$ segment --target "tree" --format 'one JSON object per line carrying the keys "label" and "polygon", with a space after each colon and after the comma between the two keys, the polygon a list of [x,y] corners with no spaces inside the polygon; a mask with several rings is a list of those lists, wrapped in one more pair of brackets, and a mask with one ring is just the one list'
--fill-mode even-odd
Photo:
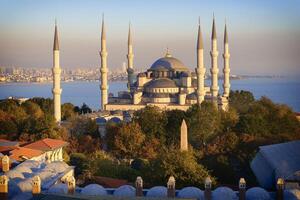
{"label": "tree", "polygon": [[80,110],[82,114],[91,113],[92,111],[89,106],[84,103],[82,104],[84,105],[82,105]]}
{"label": "tree", "polygon": [[237,90],[235,91],[230,91],[229,102],[229,106],[236,109],[238,113],[245,113],[248,111],[249,107],[255,100],[255,99],[252,93],[248,91],[240,90],[242,91]]}
{"label": "tree", "polygon": [[47,114],[53,115],[54,105],[54,103],[52,99],[50,98],[45,98],[35,97],[28,100],[28,101],[38,104],[44,113]]}
{"label": "tree", "polygon": [[166,145],[174,144],[176,145],[180,143],[180,130],[181,124],[183,120],[185,117],[185,112],[180,110],[169,110],[164,112],[167,118],[167,122],[165,127],[166,133]]}
{"label": "tree", "polygon": [[115,146],[114,151],[116,157],[125,158],[129,159],[136,158],[141,154],[142,145],[145,139],[145,136],[141,129],[141,128],[138,123],[132,122],[134,123],[122,124],[118,132],[115,137],[114,146]]}
{"label": "tree", "polygon": [[157,138],[161,141],[162,145],[165,141],[165,128],[167,121],[167,119],[164,112],[161,111],[158,107],[152,106],[147,106],[143,109],[141,109],[135,112],[133,117],[133,121],[139,124],[142,129],[143,132],[145,133],[147,138],[153,138],[153,137]]}
{"label": "tree", "polygon": [[199,105],[195,104],[193,105],[187,110],[186,115],[188,120],[188,124],[190,137],[190,141],[193,146],[198,148],[204,145],[210,139],[220,131],[221,127],[221,118],[220,113],[217,109],[217,108],[213,103],[209,102],[203,102],[200,107]]}
{"label": "tree", "polygon": [[89,169],[89,160],[84,154],[80,153],[74,153],[70,155],[70,159],[69,164],[73,166],[77,166],[75,168],[75,174],[76,176],[81,175],[84,171]]}
{"label": "tree", "polygon": [[73,104],[69,103],[64,103],[62,106],[62,120],[66,120],[74,118],[76,115],[75,109],[73,108],[75,108]]}
{"label": "tree", "polygon": [[[149,165],[145,167],[142,171],[144,176],[153,184],[157,185],[161,184],[165,184],[165,182],[170,176],[174,176],[176,180],[176,186],[180,188],[185,186],[190,185],[201,187],[203,187],[203,184],[206,177],[210,176],[209,172],[202,165],[198,164],[192,150],[186,151],[181,151],[173,146],[169,146],[171,147],[161,149],[160,155],[155,159],[150,161]],[[214,183],[216,181],[212,178]]]}
{"label": "tree", "polygon": [[27,101],[25,102],[24,102],[21,106],[30,117],[37,118],[41,118],[44,114],[44,113],[38,104],[35,103],[31,101]]}

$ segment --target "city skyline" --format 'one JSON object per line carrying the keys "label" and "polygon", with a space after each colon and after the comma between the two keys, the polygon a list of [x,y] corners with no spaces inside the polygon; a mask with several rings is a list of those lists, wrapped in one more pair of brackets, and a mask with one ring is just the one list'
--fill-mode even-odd
{"label": "city skyline", "polygon": [[[300,28],[296,24],[300,16],[297,12],[300,7],[300,3],[293,1],[288,1],[283,4],[279,1],[265,2],[255,1],[244,3],[237,3],[233,1],[214,1],[209,3],[204,1],[199,2],[189,1],[185,3],[178,1],[153,1],[147,3],[138,1],[74,1],[70,4],[65,1],[47,1],[39,2],[28,0],[21,3],[16,1],[2,1],[3,10],[0,14],[0,25],[4,27],[0,34],[0,42],[3,48],[0,52],[0,65],[7,66],[51,66],[51,48],[53,41],[54,19],[57,18],[61,45],[61,66],[75,67],[80,66],[100,66],[99,52],[100,48],[100,32],[101,14],[105,13],[107,31],[108,68],[113,70],[117,67],[121,67],[123,62],[126,61],[128,24],[130,20],[132,26],[134,55],[134,68],[146,68],[152,65],[157,57],[162,57],[168,47],[173,55],[179,58],[192,70],[196,65],[196,48],[195,44],[197,33],[198,18],[200,15],[204,41],[204,62],[207,69],[211,68],[209,55],[212,14],[215,13],[219,51],[223,51],[223,32],[226,18],[227,22],[231,53],[232,55],[231,66],[233,74],[257,74],[300,75],[299,58],[298,53],[300,49]],[[218,58],[219,66],[222,62],[222,58]]]}

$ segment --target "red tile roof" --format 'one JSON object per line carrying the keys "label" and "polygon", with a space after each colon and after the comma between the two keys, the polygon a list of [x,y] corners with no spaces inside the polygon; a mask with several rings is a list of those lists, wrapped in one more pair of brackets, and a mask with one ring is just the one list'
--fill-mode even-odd
{"label": "red tile roof", "polygon": [[34,149],[43,151],[47,151],[52,150],[66,146],[68,143],[62,140],[61,140],[46,138],[32,143],[24,146],[26,148]]}
{"label": "red tile roof", "polygon": [[8,156],[12,159],[19,161],[23,161],[23,158],[21,157],[26,157],[28,159],[42,155],[44,152],[39,150],[27,148],[21,147],[17,147],[17,148],[11,151],[10,152],[10,156]]}

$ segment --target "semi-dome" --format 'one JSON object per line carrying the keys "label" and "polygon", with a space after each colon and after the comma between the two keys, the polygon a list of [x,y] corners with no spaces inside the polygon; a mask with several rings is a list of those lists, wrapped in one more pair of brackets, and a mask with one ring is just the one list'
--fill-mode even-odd
{"label": "semi-dome", "polygon": [[246,191],[246,200],[269,200],[271,199],[270,195],[267,191],[262,188],[258,187],[254,187],[249,189]]}
{"label": "semi-dome", "polygon": [[151,188],[150,188],[146,195],[148,197],[167,197],[167,188],[163,186],[156,186]]}
{"label": "semi-dome", "polygon": [[159,59],[153,63],[150,69],[152,71],[189,71],[187,67],[179,60],[178,59],[171,56],[167,56]]}
{"label": "semi-dome", "polygon": [[128,185],[124,185],[122,186],[121,186],[115,190],[113,195],[115,196],[126,197],[134,197],[136,194],[136,189],[132,186]]}
{"label": "semi-dome", "polygon": [[166,78],[158,78],[160,79],[155,79],[150,81],[149,83],[145,84],[145,87],[148,88],[177,88],[177,87],[174,81],[170,79]]}
{"label": "semi-dome", "polygon": [[219,187],[215,189],[212,193],[212,200],[220,200],[218,199],[227,200],[237,200],[238,198],[234,191],[231,189],[227,187]]}
{"label": "semi-dome", "polygon": [[90,184],[86,186],[81,190],[81,192],[80,193],[84,195],[96,196],[100,196],[107,195],[107,190],[106,192],[105,188],[100,185],[96,184]]}
{"label": "semi-dome", "polygon": [[293,200],[299,200],[300,198],[300,189],[288,189],[290,190],[285,190],[284,193],[284,199]]}
{"label": "semi-dome", "polygon": [[178,192],[178,197],[181,198],[188,198],[193,199],[204,200],[204,192],[198,188],[196,187],[186,187],[182,189]]}

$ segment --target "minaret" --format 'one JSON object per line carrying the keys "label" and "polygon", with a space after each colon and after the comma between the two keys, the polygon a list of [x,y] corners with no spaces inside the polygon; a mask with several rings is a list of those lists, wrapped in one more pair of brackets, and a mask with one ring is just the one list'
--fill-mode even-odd
{"label": "minaret", "polygon": [[128,76],[128,84],[127,86],[130,92],[131,87],[133,83],[133,77],[134,73],[133,66],[133,57],[134,59],[133,49],[131,33],[131,27],[129,23],[128,41],[128,52],[127,56],[128,62],[128,66],[127,70]]}
{"label": "minaret", "polygon": [[186,123],[184,119],[183,120],[181,125],[180,138],[180,150],[183,151],[187,151],[188,149],[188,132]]}
{"label": "minaret", "polygon": [[60,84],[61,76],[60,78],[61,72],[59,56],[59,43],[58,36],[57,25],[55,21],[55,32],[54,36],[53,55],[53,66],[52,70],[53,74],[53,89],[52,89],[54,104],[54,116],[56,121],[59,122],[61,121],[61,96],[62,88],[61,90]]}
{"label": "minaret", "polygon": [[211,70],[210,68],[211,76],[211,89],[212,99],[215,100],[217,99],[219,89],[218,84],[218,71],[219,73],[218,64],[218,58],[217,41],[215,23],[215,18],[213,17],[212,33],[211,50],[210,54],[211,56]]}
{"label": "minaret", "polygon": [[203,49],[203,41],[201,29],[200,24],[200,18],[199,20],[198,30],[197,47],[197,66],[196,70],[197,78],[197,96],[198,104],[200,105],[204,99],[205,93],[204,82],[205,74],[206,70],[204,66]]}
{"label": "minaret", "polygon": [[230,56],[229,51],[228,38],[227,31],[227,27],[225,23],[224,40],[224,51],[223,55],[224,61],[224,66],[223,71],[224,75],[223,90],[224,90],[223,95],[225,97],[229,97],[230,87],[230,79],[229,75],[230,71],[229,60]]}
{"label": "minaret", "polygon": [[101,49],[100,53],[101,61],[101,66],[100,70],[101,74],[101,83],[100,87],[101,91],[101,110],[105,110],[105,106],[108,102],[108,95],[107,76],[107,71],[108,73],[107,66],[107,57],[106,42],[106,38],[104,20],[104,16],[102,19],[102,23],[101,42]]}

